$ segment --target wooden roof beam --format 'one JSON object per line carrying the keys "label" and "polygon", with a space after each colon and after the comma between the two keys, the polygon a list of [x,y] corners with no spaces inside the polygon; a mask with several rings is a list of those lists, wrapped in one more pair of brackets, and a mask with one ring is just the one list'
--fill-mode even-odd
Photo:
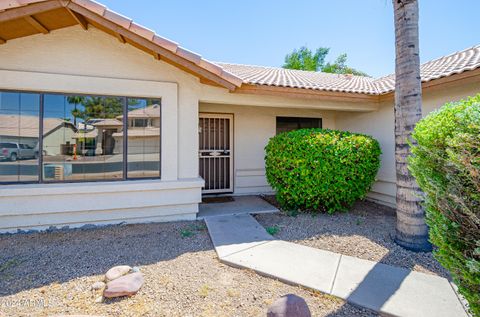
{"label": "wooden roof beam", "polygon": [[68,8],[66,8],[66,9],[75,20],[84,30],[88,30],[88,21],[81,15],[73,11]]}
{"label": "wooden roof beam", "polygon": [[30,16],[25,16],[24,19],[26,21],[38,31],[41,33],[46,34],[48,34],[50,31],[43,25],[37,20],[34,17]]}
{"label": "wooden roof beam", "polygon": [[119,35],[144,47],[148,51],[158,53],[166,61],[199,77],[203,77],[208,80],[210,80],[232,91],[238,86],[212,73],[164,48],[155,44],[151,41],[129,30],[127,30],[108,20],[73,2],[69,2],[67,5],[68,8],[82,15],[89,20]]}
{"label": "wooden roof beam", "polygon": [[36,14],[56,9],[63,7],[63,4],[59,1],[48,1],[44,2],[41,2],[30,4],[29,5],[7,10],[0,13],[0,23],[3,22],[22,18]]}
{"label": "wooden roof beam", "polygon": [[3,44],[7,43],[6,42],[6,40],[0,37],[0,45]]}
{"label": "wooden roof beam", "polygon": [[116,36],[119,41],[123,44],[127,43],[126,42],[126,41],[123,35],[119,34],[120,33],[115,33]]}

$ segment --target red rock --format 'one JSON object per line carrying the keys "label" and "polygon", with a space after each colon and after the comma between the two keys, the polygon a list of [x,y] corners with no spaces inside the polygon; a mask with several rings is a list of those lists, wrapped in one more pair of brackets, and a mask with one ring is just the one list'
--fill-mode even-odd
{"label": "red rock", "polygon": [[143,274],[139,272],[135,272],[137,273],[133,273],[125,275],[107,283],[106,287],[103,294],[105,298],[109,298],[125,296],[132,296],[137,293],[143,284],[144,283]]}

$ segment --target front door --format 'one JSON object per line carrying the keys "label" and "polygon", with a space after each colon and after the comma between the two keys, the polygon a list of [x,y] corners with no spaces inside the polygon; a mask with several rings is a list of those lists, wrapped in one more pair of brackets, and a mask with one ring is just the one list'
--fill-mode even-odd
{"label": "front door", "polygon": [[199,169],[200,175],[205,181],[205,186],[202,193],[229,193],[233,192],[233,115],[227,114],[221,114],[199,113]]}

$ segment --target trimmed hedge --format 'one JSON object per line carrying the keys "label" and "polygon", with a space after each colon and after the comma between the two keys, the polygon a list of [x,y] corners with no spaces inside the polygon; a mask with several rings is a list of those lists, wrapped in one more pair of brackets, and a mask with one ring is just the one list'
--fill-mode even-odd
{"label": "trimmed hedge", "polygon": [[265,149],[266,155],[265,159],[267,180],[277,194],[277,199],[283,208],[288,210],[309,211],[326,210],[329,214],[339,210],[346,210],[357,200],[365,197],[374,181],[380,165],[380,158],[381,150],[378,142],[369,136],[342,131],[323,129],[303,129],[280,134],[270,139]]}
{"label": "trimmed hedge", "polygon": [[412,155],[409,159],[409,168],[425,194],[426,220],[430,228],[430,241],[439,248],[435,252],[435,256],[442,265],[449,270],[460,291],[468,301],[472,313],[476,316],[480,316],[480,94],[472,98],[455,103],[446,104],[440,109],[430,114],[417,124],[413,136],[418,145],[412,146]]}

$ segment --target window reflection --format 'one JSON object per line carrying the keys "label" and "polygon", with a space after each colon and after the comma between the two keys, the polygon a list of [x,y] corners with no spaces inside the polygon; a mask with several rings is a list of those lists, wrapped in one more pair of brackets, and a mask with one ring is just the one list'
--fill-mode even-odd
{"label": "window reflection", "polygon": [[276,134],[281,134],[279,133],[287,132],[300,129],[313,128],[322,128],[322,118],[313,118],[291,117],[276,117]]}
{"label": "window reflection", "polygon": [[23,182],[38,181],[38,159],[39,153],[38,149],[39,137],[39,120],[40,98],[40,94],[9,92],[0,92],[0,182]]}
{"label": "window reflection", "polygon": [[160,100],[156,99],[140,99],[128,98],[128,111],[127,118],[128,122],[127,137],[127,163],[127,177],[132,178],[160,177],[160,136],[161,132],[160,121],[161,114],[160,107]]}
{"label": "window reflection", "polygon": [[57,126],[50,139],[44,138],[43,145],[44,155],[43,164],[45,181],[82,180],[110,180],[123,178],[123,143],[116,143],[112,135],[122,131],[123,123],[115,118],[122,115],[124,98],[116,97],[81,96],[44,95],[44,128],[53,125]]}
{"label": "window reflection", "polygon": [[[48,182],[114,180],[128,178],[160,178],[160,99],[75,95],[22,93],[18,92],[0,92],[0,183],[21,182]],[[128,145],[125,154],[124,144]],[[124,112],[128,114],[124,119]],[[39,166],[41,160],[41,170]]]}

